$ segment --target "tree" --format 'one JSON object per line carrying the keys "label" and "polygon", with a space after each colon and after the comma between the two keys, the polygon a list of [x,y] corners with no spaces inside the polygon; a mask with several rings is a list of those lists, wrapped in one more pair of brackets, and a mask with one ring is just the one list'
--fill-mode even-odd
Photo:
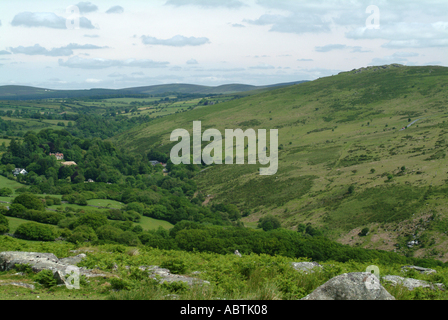
{"label": "tree", "polygon": [[100,227],[108,224],[108,221],[105,215],[98,213],[87,213],[85,214],[79,218],[78,218],[74,224],[74,228],[77,228],[78,226],[85,225],[92,228],[93,230],[97,230]]}
{"label": "tree", "polygon": [[281,227],[281,225],[280,220],[272,215],[268,215],[264,217],[263,217],[259,220],[258,227],[258,228],[262,228],[264,231],[268,231],[277,229]]}
{"label": "tree", "polygon": [[10,189],[5,187],[6,188],[1,188],[0,191],[0,196],[6,197],[4,196],[9,196],[14,192]]}
{"label": "tree", "polygon": [[370,170],[373,175],[376,171],[375,169],[374,169],[372,169]]}

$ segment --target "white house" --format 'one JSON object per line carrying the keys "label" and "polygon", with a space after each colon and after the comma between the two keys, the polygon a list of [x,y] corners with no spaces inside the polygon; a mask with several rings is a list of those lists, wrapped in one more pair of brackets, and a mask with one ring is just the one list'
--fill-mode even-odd
{"label": "white house", "polygon": [[18,174],[25,175],[29,173],[24,169],[20,168],[15,168],[14,172],[13,170],[13,175],[15,176],[20,175]]}

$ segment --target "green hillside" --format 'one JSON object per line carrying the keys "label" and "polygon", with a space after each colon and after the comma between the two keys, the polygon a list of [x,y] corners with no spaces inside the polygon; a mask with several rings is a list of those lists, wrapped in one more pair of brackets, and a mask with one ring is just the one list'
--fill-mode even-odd
{"label": "green hillside", "polygon": [[[198,175],[195,180],[204,194],[213,196],[211,203],[233,203],[250,215],[243,220],[250,226],[266,213],[272,213],[281,218],[283,226],[295,230],[299,224],[310,223],[324,231],[327,236],[342,243],[369,248],[393,250],[418,257],[429,256],[445,261],[448,226],[445,207],[448,203],[445,195],[448,189],[445,185],[448,178],[445,162],[448,139],[448,68],[434,66],[410,67],[393,65],[365,68],[228,102],[162,118],[115,137],[114,142],[133,151],[146,153],[151,149],[169,153],[174,144],[169,140],[172,130],[180,128],[192,131],[193,121],[202,120],[202,130],[216,128],[224,135],[224,129],[279,129],[279,169],[277,175],[261,177],[258,172],[259,165],[228,165],[216,166]],[[367,226],[371,232],[364,238],[357,235]],[[406,242],[418,239],[420,245],[409,248]]]}

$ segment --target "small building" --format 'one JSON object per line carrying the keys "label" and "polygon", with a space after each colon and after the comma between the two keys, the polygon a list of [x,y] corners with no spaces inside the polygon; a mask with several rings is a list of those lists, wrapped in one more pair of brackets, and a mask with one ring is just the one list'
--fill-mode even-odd
{"label": "small building", "polygon": [[13,175],[16,176],[20,174],[21,175],[25,175],[29,173],[24,169],[20,168],[15,168],[13,171]]}
{"label": "small building", "polygon": [[90,183],[94,183],[95,181],[91,179],[88,179],[89,184]]}
{"label": "small building", "polygon": [[152,164],[151,165],[155,166],[161,162],[154,160],[152,161],[148,161]]}
{"label": "small building", "polygon": [[64,166],[77,166],[76,162],[72,161],[67,161],[69,162],[62,162],[61,164]]}
{"label": "small building", "polygon": [[64,154],[60,153],[50,153],[50,156],[55,156],[57,160],[64,160]]}

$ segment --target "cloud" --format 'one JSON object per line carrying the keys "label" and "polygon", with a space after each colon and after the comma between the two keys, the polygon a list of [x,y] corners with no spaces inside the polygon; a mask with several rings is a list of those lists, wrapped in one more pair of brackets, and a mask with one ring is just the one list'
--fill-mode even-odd
{"label": "cloud", "polygon": [[393,55],[380,58],[374,58],[370,64],[368,65],[387,65],[395,63],[407,64],[408,65],[413,64],[409,62],[407,58],[420,56],[418,55],[420,54],[413,52],[397,52],[393,54]]}
{"label": "cloud", "polygon": [[315,47],[315,51],[320,52],[327,52],[335,50],[341,50],[347,48],[347,46],[346,45],[338,44],[329,44],[331,45],[326,45],[322,47],[319,46]]}
{"label": "cloud", "polygon": [[245,28],[245,26],[241,24],[235,23],[231,25],[233,26],[231,27],[244,28]]}
{"label": "cloud", "polygon": [[141,36],[143,44],[150,45],[161,45],[178,47],[191,46],[198,46],[210,43],[209,39],[204,37],[200,38],[192,37],[187,38],[187,37],[179,35],[177,35],[173,37],[174,38],[163,40],[165,39],[158,39],[154,37],[146,36]]}
{"label": "cloud", "polygon": [[275,67],[271,65],[267,64],[260,64],[257,66],[249,67],[249,69],[257,69],[264,70],[275,69]]}
{"label": "cloud", "polygon": [[236,0],[181,0],[169,0],[164,4],[166,5],[170,5],[178,7],[183,6],[189,5],[194,6],[198,6],[204,8],[212,8],[221,7],[232,8],[232,9],[236,8],[240,8],[244,6],[246,6],[242,1]]}
{"label": "cloud", "polygon": [[88,13],[93,12],[98,10],[98,7],[90,2],[79,2],[76,6],[78,7],[81,14],[86,13]]}
{"label": "cloud", "polygon": [[413,40],[393,40],[381,46],[384,48],[392,49],[411,48],[421,48],[448,47],[448,39],[415,39]]}
{"label": "cloud", "polygon": [[324,32],[326,33],[330,32],[330,21],[324,21],[318,14],[308,14],[300,12],[296,12],[288,16],[268,14],[266,14],[255,20],[242,20],[245,22],[255,25],[263,26],[268,25],[273,25],[269,31],[273,32],[290,33],[300,34],[309,33],[320,33]]}
{"label": "cloud", "polygon": [[86,35],[88,34],[84,35],[84,37],[91,38],[99,38],[99,35]]}
{"label": "cloud", "polygon": [[94,59],[84,59],[76,56],[71,58],[66,61],[59,59],[58,64],[62,66],[70,68],[89,69],[103,69],[113,67],[127,67],[150,68],[165,68],[170,62],[156,62],[152,60],[143,59],[143,60],[130,59],[126,60],[111,60],[98,58]]}
{"label": "cloud", "polygon": [[315,60],[311,59],[297,59],[297,61],[302,62],[311,62]]}
{"label": "cloud", "polygon": [[5,50],[1,50],[0,53],[0,55],[7,55],[11,54],[11,53]]}
{"label": "cloud", "polygon": [[186,64],[193,65],[197,65],[198,64],[197,60],[193,59],[192,59],[188,61],[187,60]]}
{"label": "cloud", "polygon": [[0,26],[2,26],[1,19],[0,21]]}
{"label": "cloud", "polygon": [[116,14],[120,14],[124,12],[124,8],[120,6],[117,5],[112,7],[106,11],[107,14],[111,14],[115,13]]}
{"label": "cloud", "polygon": [[135,72],[131,73],[131,75],[145,76],[146,75],[142,72]]}
{"label": "cloud", "polygon": [[359,40],[360,39],[382,39],[391,41],[381,46],[385,48],[417,48],[440,47],[444,47],[448,46],[448,22],[422,23],[414,23],[400,22],[383,25],[378,29],[358,28],[346,33],[347,38]]}
{"label": "cloud", "polygon": [[72,43],[64,47],[56,48],[49,50],[37,44],[33,46],[27,47],[20,46],[15,48],[9,48],[12,53],[17,54],[33,55],[54,56],[69,56],[73,54],[73,50],[80,49],[88,50],[97,49],[108,48],[106,47],[101,47],[94,45],[89,44],[83,45],[76,44]]}
{"label": "cloud", "polygon": [[316,46],[315,49],[316,52],[329,52],[335,50],[341,50],[348,49],[352,49],[351,53],[361,53],[372,52],[367,50],[362,50],[362,47],[358,46],[349,46],[341,44],[330,44],[320,47],[321,46]]}
{"label": "cloud", "polygon": [[[12,26],[38,27],[44,27],[58,29],[67,29],[66,22],[66,18],[60,17],[53,13],[41,12],[36,13],[28,12],[23,12],[16,15],[13,19],[11,23]],[[80,28],[91,29],[96,28],[92,25],[91,21],[84,17],[80,17]]]}

